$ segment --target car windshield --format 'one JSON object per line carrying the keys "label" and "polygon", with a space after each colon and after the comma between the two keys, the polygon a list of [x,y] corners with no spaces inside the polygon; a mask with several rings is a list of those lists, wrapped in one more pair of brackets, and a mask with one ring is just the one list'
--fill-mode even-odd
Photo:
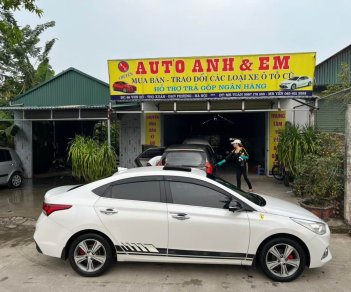
{"label": "car windshield", "polygon": [[197,151],[198,152],[182,151],[176,151],[172,152],[167,152],[165,155],[165,165],[172,166],[180,166],[197,167],[202,166],[206,163],[206,158],[205,153]]}
{"label": "car windshield", "polygon": [[267,204],[266,203],[265,199],[258,195],[253,193],[243,191],[234,185],[229,182],[222,179],[218,177],[214,176],[210,176],[210,178],[219,183],[230,189],[246,198],[247,199],[259,206],[264,206]]}
{"label": "car windshield", "polygon": [[291,80],[293,81],[298,80],[299,77],[293,77],[288,80]]}

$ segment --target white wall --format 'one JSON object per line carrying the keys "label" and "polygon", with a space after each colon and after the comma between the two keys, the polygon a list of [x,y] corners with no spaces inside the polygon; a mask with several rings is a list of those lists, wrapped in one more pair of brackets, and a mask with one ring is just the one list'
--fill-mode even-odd
{"label": "white wall", "polygon": [[[281,103],[281,108],[283,109],[287,109],[286,112],[286,118],[289,122],[303,126],[308,125],[312,126],[313,124],[313,119],[312,115],[308,106],[305,106],[300,103],[293,100],[287,99],[289,100],[282,100]],[[293,108],[296,107],[295,109]]]}

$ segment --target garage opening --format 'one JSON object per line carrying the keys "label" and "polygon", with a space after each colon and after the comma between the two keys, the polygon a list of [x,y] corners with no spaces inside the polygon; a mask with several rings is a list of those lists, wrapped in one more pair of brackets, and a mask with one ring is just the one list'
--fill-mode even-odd
{"label": "garage opening", "polygon": [[210,142],[216,152],[224,157],[228,154],[232,147],[228,138],[234,138],[241,139],[250,156],[249,167],[249,172],[256,172],[258,165],[265,166],[266,116],[266,112],[253,113],[224,113],[219,114],[215,113],[211,114],[168,114],[164,115],[164,146],[181,143],[187,138],[203,138]]}
{"label": "garage opening", "polygon": [[33,174],[39,174],[49,172],[60,171],[71,168],[67,160],[68,156],[68,143],[77,135],[92,136],[96,121],[41,121],[39,122],[33,122]]}

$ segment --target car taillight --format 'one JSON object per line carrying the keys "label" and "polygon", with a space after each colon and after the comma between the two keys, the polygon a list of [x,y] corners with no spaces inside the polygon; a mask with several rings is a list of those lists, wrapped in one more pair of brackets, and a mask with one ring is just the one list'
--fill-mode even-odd
{"label": "car taillight", "polygon": [[68,209],[72,207],[72,205],[53,204],[48,204],[44,202],[43,205],[42,209],[44,214],[47,216],[48,216],[52,213],[56,211],[59,211]]}
{"label": "car taillight", "polygon": [[213,166],[210,162],[206,162],[205,165],[206,169],[206,173],[212,175],[213,173]]}

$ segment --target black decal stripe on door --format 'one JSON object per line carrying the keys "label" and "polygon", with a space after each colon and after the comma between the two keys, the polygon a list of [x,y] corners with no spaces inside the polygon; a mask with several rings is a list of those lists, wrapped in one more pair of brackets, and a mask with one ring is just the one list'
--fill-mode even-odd
{"label": "black decal stripe on door", "polygon": [[[253,260],[254,254],[237,253],[225,252],[201,251],[185,250],[173,249],[169,249],[167,254],[167,249],[161,248],[157,248],[150,244],[143,244],[125,243],[122,245],[117,245],[116,249],[119,254],[128,253],[126,254],[141,255],[156,255],[162,256],[167,255],[171,257],[185,257],[189,258],[193,257],[200,258],[227,259]],[[135,247],[131,248],[134,244],[138,249],[137,251]]]}
{"label": "black decal stripe on door", "polygon": [[244,253],[238,253],[222,252],[202,251],[183,250],[173,249],[169,249],[168,252],[169,255],[189,256],[217,257],[222,258],[228,258],[226,257],[235,258],[246,258],[246,254]]}

